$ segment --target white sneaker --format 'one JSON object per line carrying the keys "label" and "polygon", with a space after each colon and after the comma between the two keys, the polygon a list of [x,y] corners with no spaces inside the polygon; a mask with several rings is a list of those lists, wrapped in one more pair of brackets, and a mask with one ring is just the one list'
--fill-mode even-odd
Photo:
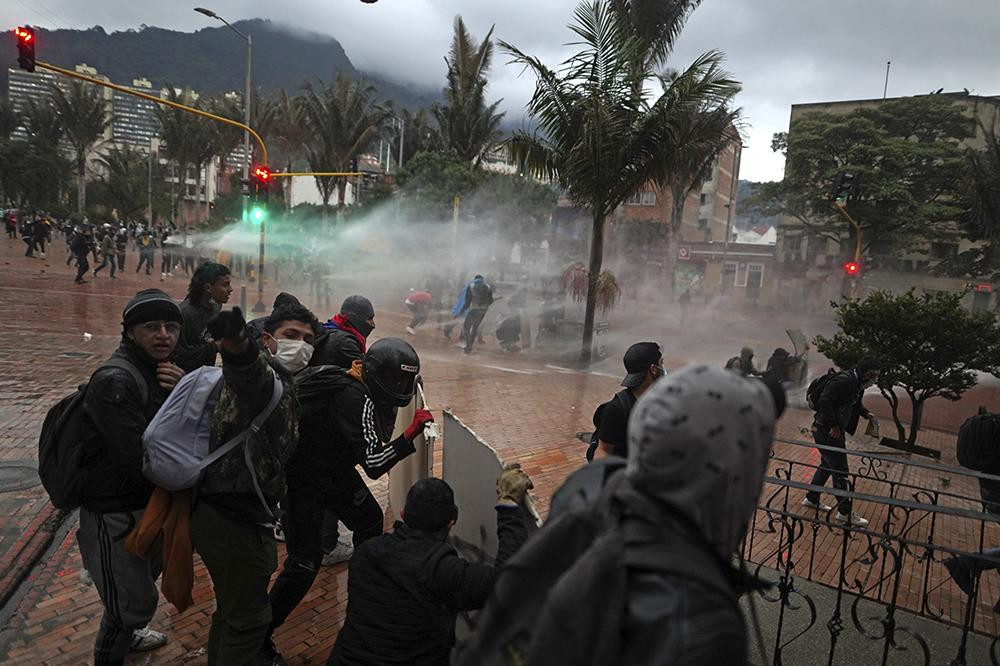
{"label": "white sneaker", "polygon": [[149,629],[148,626],[141,629],[134,630],[132,643],[129,651],[140,652],[150,651],[161,647],[167,643],[167,638],[165,634]]}
{"label": "white sneaker", "polygon": [[807,497],[801,501],[801,505],[805,507],[811,508],[821,512],[829,512],[833,507],[825,504],[821,501],[817,502],[813,502]]}
{"label": "white sneaker", "polygon": [[836,520],[839,522],[845,523],[855,527],[865,527],[869,524],[868,520],[853,512],[848,516],[843,514],[838,511],[836,515]]}
{"label": "white sneaker", "polygon": [[87,569],[81,568],[78,576],[81,583],[89,586],[94,584],[92,577]]}
{"label": "white sneaker", "polygon": [[322,566],[330,566],[349,561],[353,555],[354,549],[353,545],[339,540],[338,543],[332,551],[324,554],[322,561]]}
{"label": "white sneaker", "polygon": [[415,330],[411,327],[407,326],[405,330],[407,334],[412,336],[415,335]]}

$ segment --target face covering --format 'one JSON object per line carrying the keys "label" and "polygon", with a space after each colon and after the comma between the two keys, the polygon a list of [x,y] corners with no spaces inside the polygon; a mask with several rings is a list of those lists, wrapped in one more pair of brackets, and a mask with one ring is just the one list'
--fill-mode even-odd
{"label": "face covering", "polygon": [[351,316],[348,320],[351,325],[365,338],[369,336],[375,327],[359,317]]}
{"label": "face covering", "polygon": [[297,340],[277,339],[277,351],[273,356],[276,360],[282,364],[291,374],[295,374],[306,367],[313,354],[314,349],[313,346],[302,340]]}

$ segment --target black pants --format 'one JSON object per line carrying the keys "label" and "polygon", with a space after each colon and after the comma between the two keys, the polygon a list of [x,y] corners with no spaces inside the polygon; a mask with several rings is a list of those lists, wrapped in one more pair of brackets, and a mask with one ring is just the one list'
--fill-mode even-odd
{"label": "black pants", "polygon": [[172,273],[172,255],[163,252],[162,256],[161,269],[161,273]]}
{"label": "black pants", "polygon": [[77,282],[83,282],[83,277],[89,269],[89,263],[87,253],[84,253],[76,255],[77,263],[77,274],[75,280]]}
{"label": "black pants", "polygon": [[29,237],[24,237],[23,240],[27,246],[25,256],[31,257],[34,256],[35,244],[33,238]]}
{"label": "black pants", "polygon": [[465,337],[466,344],[465,348],[466,354],[471,351],[479,335],[479,328],[485,316],[487,309],[479,308],[469,309],[463,325],[463,333]]}
{"label": "black pants", "polygon": [[17,227],[8,225],[6,229],[9,238],[17,238]]}
{"label": "black pants", "polygon": [[[829,478],[833,476],[832,487],[842,490],[853,490],[849,477],[849,469],[846,453],[820,449],[821,459],[821,465],[816,471],[811,481],[811,485],[823,486]],[[812,432],[815,443],[822,446],[837,447],[845,450],[845,437],[837,438],[832,437],[827,429],[814,426]],[[844,515],[850,515],[852,507],[852,499],[838,497],[837,504],[838,511]],[[807,497],[810,501],[818,503],[820,499],[819,491],[807,493]]]}
{"label": "black pants", "polygon": [[268,632],[268,637],[282,623],[307,594],[319,570],[323,555],[322,545],[324,514],[328,510],[337,516],[352,532],[355,547],[368,539],[382,534],[384,516],[381,508],[356,470],[352,468],[329,482],[327,491],[320,490],[311,485],[297,481],[293,476],[289,478],[282,522],[285,530],[287,556],[282,570],[270,591],[272,622]]}
{"label": "black pants", "polygon": [[125,267],[125,260],[126,256],[124,251],[117,253],[117,266],[119,271],[124,271]]}
{"label": "black pants", "polygon": [[420,303],[412,303],[407,305],[413,315],[408,327],[414,329],[426,321],[428,314],[428,308],[426,304]]}
{"label": "black pants", "polygon": [[153,266],[153,255],[150,253],[140,252],[139,257],[139,262],[137,266],[136,273],[138,273],[142,268],[145,263],[146,269],[146,274],[149,275]]}

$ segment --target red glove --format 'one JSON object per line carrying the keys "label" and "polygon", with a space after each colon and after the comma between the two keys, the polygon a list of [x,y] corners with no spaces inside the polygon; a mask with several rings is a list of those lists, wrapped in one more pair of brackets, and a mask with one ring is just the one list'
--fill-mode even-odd
{"label": "red glove", "polygon": [[415,413],[414,417],[411,423],[404,433],[404,437],[411,442],[422,433],[426,424],[434,422],[434,418],[430,411],[423,409],[418,409]]}

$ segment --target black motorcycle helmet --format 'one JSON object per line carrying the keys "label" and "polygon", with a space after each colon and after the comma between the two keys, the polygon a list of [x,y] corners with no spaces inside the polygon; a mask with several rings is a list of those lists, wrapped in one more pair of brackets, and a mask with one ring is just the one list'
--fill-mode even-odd
{"label": "black motorcycle helmet", "polygon": [[382,338],[369,347],[363,361],[364,379],[376,401],[384,401],[396,407],[403,407],[410,403],[415,392],[416,379],[420,371],[419,357],[413,347],[404,340],[396,338]]}

